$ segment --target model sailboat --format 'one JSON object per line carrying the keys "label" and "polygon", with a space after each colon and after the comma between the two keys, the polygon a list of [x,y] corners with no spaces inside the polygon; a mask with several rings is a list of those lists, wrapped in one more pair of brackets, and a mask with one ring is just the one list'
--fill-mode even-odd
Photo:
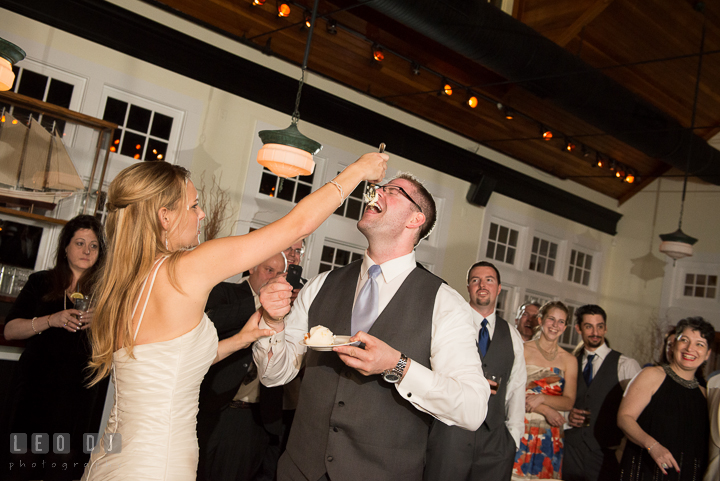
{"label": "model sailboat", "polygon": [[84,189],[84,185],[58,133],[51,134],[32,117],[28,127],[8,113],[4,113],[0,121],[0,202],[26,206],[35,206],[51,211],[61,199],[66,198],[78,191]]}

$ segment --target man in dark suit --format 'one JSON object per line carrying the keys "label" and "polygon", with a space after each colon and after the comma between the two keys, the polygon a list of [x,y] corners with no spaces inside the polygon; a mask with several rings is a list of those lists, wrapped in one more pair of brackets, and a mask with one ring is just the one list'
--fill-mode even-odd
{"label": "man in dark suit", "polygon": [[428,481],[455,480],[509,480],[518,446],[524,430],[525,388],[527,378],[522,339],[518,330],[496,314],[497,297],[501,291],[500,273],[492,263],[482,261],[475,264],[469,269],[467,277],[470,305],[473,310],[473,321],[484,374],[492,389],[485,422],[474,432],[434,421],[430,433],[424,479]]}
{"label": "man in dark suit", "polygon": [[[261,407],[256,371],[252,358],[252,348],[245,348],[212,365],[201,386],[197,429],[200,454],[198,469],[198,480],[223,481],[261,479],[265,455],[271,444],[279,445],[278,438],[281,426],[282,393],[275,401],[275,410],[270,405],[266,413]],[[259,306],[256,294],[265,283],[284,270],[285,262],[281,254],[277,254],[249,271],[249,277],[238,284],[223,282],[211,290],[205,310],[217,329],[219,339],[225,339],[237,333]],[[271,473],[267,479],[273,479],[274,467],[269,467]]]}
{"label": "man in dark suit", "polygon": [[[584,305],[575,311],[576,323],[575,328],[583,339],[583,345],[577,354],[578,362],[578,373],[576,402],[569,414],[568,420],[570,427],[565,429],[565,449],[562,471],[564,480],[571,481],[598,481],[620,479],[620,470],[615,451],[623,436],[617,425],[617,413],[625,388],[631,379],[641,370],[637,361],[609,348],[605,340],[607,329],[605,311],[598,305]],[[589,415],[589,423],[585,417]]]}

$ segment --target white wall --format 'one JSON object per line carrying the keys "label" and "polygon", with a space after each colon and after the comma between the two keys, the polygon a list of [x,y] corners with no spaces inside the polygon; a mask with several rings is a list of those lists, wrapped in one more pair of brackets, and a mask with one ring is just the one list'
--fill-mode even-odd
{"label": "white wall", "polygon": [[[487,209],[470,205],[464,200],[469,187],[468,183],[394,155],[391,144],[388,148],[392,168],[411,172],[454,195],[445,229],[446,243],[438,273],[461,293],[465,292],[465,271],[482,253],[482,235],[488,212],[504,212],[533,224],[546,226],[577,241],[594,243],[602,255],[602,271],[593,294],[609,313],[610,338],[614,346],[630,354],[642,351],[638,346],[648,342],[634,336],[640,327],[667,310],[662,298],[666,266],[664,257],[657,252],[658,234],[675,231],[678,215],[680,181],[667,179],[653,183],[618,209],[624,215],[614,238],[495,193]],[[222,175],[222,187],[229,189],[235,211],[240,212],[255,136],[255,126],[259,122],[280,126],[290,124],[288,116],[246,100],[4,10],[0,9],[0,35],[23,47],[32,59],[57,66],[89,80],[80,111],[95,116],[101,115],[100,99],[103,86],[108,85],[149,98],[186,112],[180,143],[179,163],[190,166],[196,179],[200,173]],[[310,74],[306,82],[390,117],[603,206],[616,210],[618,204],[612,199],[575,183],[558,179],[420,119],[320,77]],[[712,258],[720,253],[720,225],[716,208],[720,203],[720,188],[693,182],[686,205],[684,231],[700,239],[696,251]],[[265,55],[136,0],[114,0],[117,4],[292,77],[299,77],[299,68]],[[358,156],[377,147],[363,144],[302,121],[300,129],[311,138]],[[229,225],[223,234],[231,233]],[[671,311],[674,318],[681,314]]]}

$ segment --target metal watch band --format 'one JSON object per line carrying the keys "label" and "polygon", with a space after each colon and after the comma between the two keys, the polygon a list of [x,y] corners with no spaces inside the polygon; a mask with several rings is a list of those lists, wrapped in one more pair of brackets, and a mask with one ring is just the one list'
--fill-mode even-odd
{"label": "metal watch band", "polygon": [[399,382],[403,375],[408,359],[405,355],[401,353],[401,356],[397,364],[393,369],[387,370],[382,373],[383,379],[387,382],[395,383]]}

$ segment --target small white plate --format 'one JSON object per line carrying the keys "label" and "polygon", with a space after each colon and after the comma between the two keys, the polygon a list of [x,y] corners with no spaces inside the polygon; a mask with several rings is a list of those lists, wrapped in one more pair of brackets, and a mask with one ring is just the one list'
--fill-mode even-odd
{"label": "small white plate", "polygon": [[348,342],[351,336],[335,335],[334,338],[334,345],[310,345],[305,343],[304,339],[300,344],[305,346],[313,350],[320,351],[332,351],[333,347],[353,345],[357,346],[361,343],[359,341],[353,342]]}

